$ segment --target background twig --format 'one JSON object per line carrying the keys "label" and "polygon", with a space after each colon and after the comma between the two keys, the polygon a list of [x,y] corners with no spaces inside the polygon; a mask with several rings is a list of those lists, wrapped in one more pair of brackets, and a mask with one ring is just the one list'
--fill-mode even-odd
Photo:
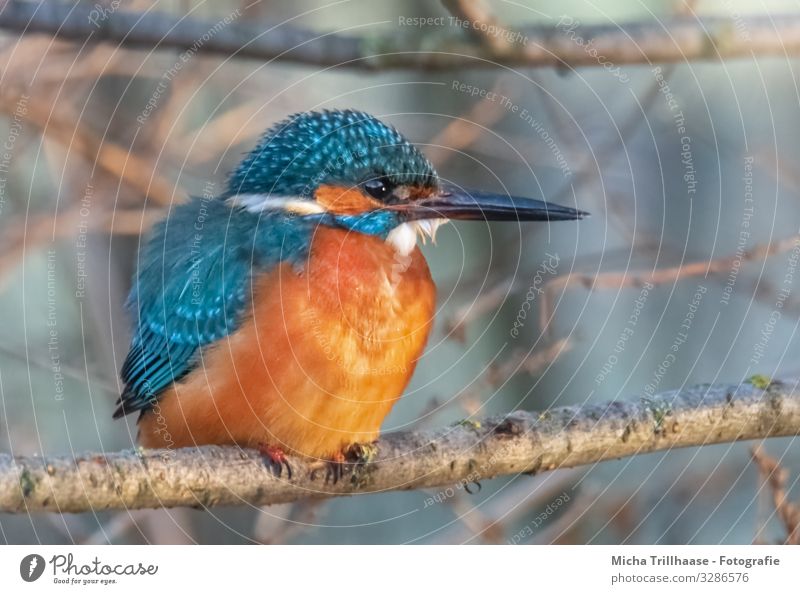
{"label": "background twig", "polygon": [[[94,7],[88,3],[34,2],[10,0],[0,13],[0,28],[19,33],[44,33],[75,41],[109,42],[118,46],[131,48],[192,50],[196,54],[245,57],[261,60],[278,60],[317,66],[336,65],[367,70],[384,70],[390,68],[447,69],[463,67],[529,66],[600,66],[597,55],[610,64],[647,64],[748,57],[754,54],[785,56],[800,53],[800,15],[741,16],[735,25],[748,31],[747,41],[739,37],[731,19],[717,16],[696,17],[681,15],[650,22],[603,25],[585,25],[569,20],[557,28],[553,25],[516,27],[511,43],[476,43],[456,27],[447,27],[439,34],[425,38],[424,51],[419,39],[403,32],[365,37],[320,33],[296,27],[263,23],[256,27],[236,23],[236,15],[226,15],[230,22],[210,22],[151,11],[145,14],[120,10],[91,18]],[[594,52],[587,51],[589,39]]]}

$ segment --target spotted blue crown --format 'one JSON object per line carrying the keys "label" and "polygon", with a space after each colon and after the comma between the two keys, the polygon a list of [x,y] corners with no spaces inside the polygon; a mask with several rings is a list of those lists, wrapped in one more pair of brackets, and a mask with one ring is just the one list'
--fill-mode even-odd
{"label": "spotted blue crown", "polygon": [[371,178],[386,176],[395,184],[405,183],[423,186],[435,186],[438,178],[432,165],[419,150],[410,143],[394,128],[363,112],[351,110],[307,112],[293,115],[271,128],[229,177],[226,195],[249,194],[267,194],[311,198],[315,189],[322,184],[352,186]]}

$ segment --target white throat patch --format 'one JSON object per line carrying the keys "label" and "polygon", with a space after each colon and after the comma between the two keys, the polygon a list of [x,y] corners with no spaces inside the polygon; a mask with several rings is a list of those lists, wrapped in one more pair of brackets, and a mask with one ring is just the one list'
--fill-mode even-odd
{"label": "white throat patch", "polygon": [[[257,214],[272,210],[292,212],[301,215],[308,215],[321,214],[327,212],[324,207],[313,200],[304,199],[299,197],[287,197],[262,194],[240,194],[230,197],[228,201],[231,206],[243,208],[249,212]],[[448,222],[448,219],[440,218],[407,222],[399,225],[387,234],[386,242],[391,245],[400,256],[405,257],[409,255],[416,246],[418,236],[425,244],[428,238],[435,243],[436,232],[440,226]]]}
{"label": "white throat patch", "polygon": [[448,219],[425,219],[417,221],[407,222],[394,228],[387,236],[386,242],[390,244],[400,256],[408,256],[416,246],[417,239],[418,235],[424,244],[429,236],[434,244],[436,233],[440,226],[448,222]]}

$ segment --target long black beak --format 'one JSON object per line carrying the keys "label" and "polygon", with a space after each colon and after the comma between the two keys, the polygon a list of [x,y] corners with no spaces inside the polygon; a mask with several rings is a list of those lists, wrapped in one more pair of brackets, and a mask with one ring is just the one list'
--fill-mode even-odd
{"label": "long black beak", "polygon": [[460,220],[516,221],[547,221],[578,220],[590,215],[589,213],[571,208],[535,199],[461,189],[447,185],[437,195],[401,205],[397,205],[397,209],[405,212],[409,220],[440,218]]}

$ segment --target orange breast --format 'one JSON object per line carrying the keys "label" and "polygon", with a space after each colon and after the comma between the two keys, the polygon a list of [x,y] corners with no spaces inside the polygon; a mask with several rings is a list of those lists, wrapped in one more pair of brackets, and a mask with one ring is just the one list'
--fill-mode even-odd
{"label": "orange breast", "polygon": [[435,290],[425,260],[417,248],[407,257],[401,257],[381,239],[336,229],[320,228],[313,240],[309,259],[300,272],[286,263],[255,281],[252,310],[237,332],[203,352],[202,364],[186,378],[163,393],[156,407],[140,419],[140,443],[146,447],[179,447],[197,444],[271,445],[310,457],[329,458],[348,444],[376,440],[383,420],[406,386],[426,343],[435,307]]}

